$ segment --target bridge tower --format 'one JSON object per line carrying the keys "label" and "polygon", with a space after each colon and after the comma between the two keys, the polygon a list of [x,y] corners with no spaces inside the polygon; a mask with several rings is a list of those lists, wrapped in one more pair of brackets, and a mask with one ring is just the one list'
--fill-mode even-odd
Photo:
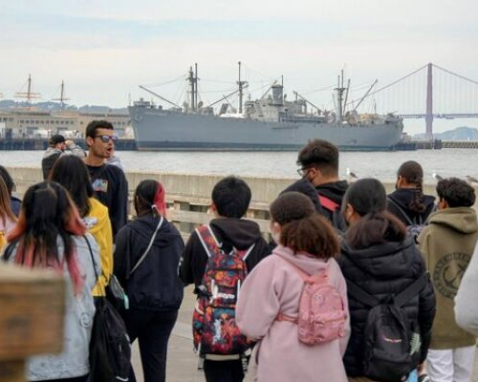
{"label": "bridge tower", "polygon": [[425,116],[426,124],[426,134],[427,138],[433,139],[433,69],[433,64],[430,62],[427,66],[427,83],[426,106],[426,118]]}

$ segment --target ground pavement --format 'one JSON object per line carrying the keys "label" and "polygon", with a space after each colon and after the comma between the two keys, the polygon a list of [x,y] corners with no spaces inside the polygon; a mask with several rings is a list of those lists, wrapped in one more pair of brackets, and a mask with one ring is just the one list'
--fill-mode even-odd
{"label": "ground pavement", "polygon": [[[193,351],[191,328],[191,320],[195,299],[192,292],[192,287],[185,289],[185,294],[179,315],[178,321],[169,342],[167,370],[167,382],[201,382],[205,381],[203,372],[197,370],[198,360]],[[137,382],[143,382],[143,377],[137,344],[133,345],[133,365],[136,372]],[[476,369],[471,382],[478,382],[478,373]],[[253,382],[252,376],[248,375],[244,382]]]}

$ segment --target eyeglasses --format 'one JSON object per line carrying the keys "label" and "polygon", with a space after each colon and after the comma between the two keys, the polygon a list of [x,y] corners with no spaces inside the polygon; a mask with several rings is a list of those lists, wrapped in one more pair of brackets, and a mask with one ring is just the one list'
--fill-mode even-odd
{"label": "eyeglasses", "polygon": [[306,176],[308,172],[311,168],[312,167],[305,167],[297,169],[297,174],[298,172],[299,176],[304,177]]}
{"label": "eyeglasses", "polygon": [[96,138],[100,138],[103,143],[107,143],[111,140],[114,144],[118,139],[118,137],[113,135],[98,135],[94,137]]}

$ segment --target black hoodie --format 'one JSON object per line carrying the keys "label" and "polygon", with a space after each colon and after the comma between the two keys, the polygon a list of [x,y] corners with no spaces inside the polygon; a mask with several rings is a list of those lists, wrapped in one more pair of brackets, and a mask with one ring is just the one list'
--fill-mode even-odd
{"label": "black hoodie", "polygon": [[[341,254],[338,261],[345,279],[352,282],[379,300],[391,295],[398,295],[427,271],[421,255],[414,242],[410,237],[401,242],[388,242],[371,246],[364,249],[352,249],[344,239],[342,243]],[[370,307],[348,295],[351,325],[351,335],[344,358],[344,366],[349,377],[364,377],[363,364],[365,341],[364,334],[367,317]],[[410,322],[418,322],[422,338],[422,345],[420,363],[425,360],[430,342],[432,325],[435,314],[435,297],[431,280],[418,295],[403,305]]]}
{"label": "black hoodie", "polygon": [[325,206],[322,202],[322,213],[333,225],[339,232],[345,231],[346,227],[345,220],[341,213],[341,207],[343,198],[349,186],[347,182],[342,180],[336,182],[326,183],[315,187],[318,194],[329,199],[338,204],[337,210],[332,211],[325,207]]}
{"label": "black hoodie", "polygon": [[158,311],[177,310],[180,306],[183,296],[183,286],[178,275],[178,268],[184,245],[182,237],[176,228],[164,218],[150,251],[141,264],[128,279],[129,274],[145,251],[159,222],[159,218],[149,214],[140,217],[129,223],[119,231],[116,237],[116,245],[114,255],[114,273],[125,288],[129,298],[131,307],[135,308]]}
{"label": "black hoodie", "polygon": [[[425,210],[421,213],[414,212],[409,207],[414,198],[415,189],[405,189],[401,188],[396,190],[388,196],[389,200],[387,204],[387,210],[401,220],[406,226],[410,225],[410,221],[414,222],[416,224],[425,224],[430,214],[435,211],[435,197],[430,195],[423,195],[423,203],[425,206]],[[408,216],[406,217],[404,216],[404,212]],[[408,221],[407,217],[411,220]],[[403,210],[403,212],[399,210]]]}
{"label": "black hoodie", "polygon": [[[254,244],[254,248],[246,259],[246,265],[249,273],[264,257],[270,254],[268,246],[261,234],[259,227],[256,223],[248,220],[233,218],[217,218],[210,221],[210,226],[218,241],[223,244],[223,247],[226,252],[230,251],[234,247],[239,250],[245,250],[249,248]],[[181,262],[180,271],[180,275],[181,279],[185,285],[195,283],[195,294],[199,293],[197,289],[201,284],[208,258],[208,256],[203,247],[196,231],[194,231],[191,235],[184,250]]]}

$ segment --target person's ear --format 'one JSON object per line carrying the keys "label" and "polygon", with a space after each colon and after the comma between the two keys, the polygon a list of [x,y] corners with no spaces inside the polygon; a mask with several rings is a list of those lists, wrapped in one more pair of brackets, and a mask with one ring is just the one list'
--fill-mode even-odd
{"label": "person's ear", "polygon": [[272,233],[280,233],[282,228],[279,223],[275,222],[276,221],[271,221],[271,223],[270,228]]}
{"label": "person's ear", "polygon": [[86,142],[87,146],[92,146],[94,142],[94,139],[91,137],[86,137]]}
{"label": "person's ear", "polygon": [[402,176],[400,174],[397,179],[396,186],[397,189],[401,187],[403,184],[403,180],[404,180]]}
{"label": "person's ear", "polygon": [[440,199],[437,206],[438,209],[441,210],[449,208],[449,206],[445,199]]}

